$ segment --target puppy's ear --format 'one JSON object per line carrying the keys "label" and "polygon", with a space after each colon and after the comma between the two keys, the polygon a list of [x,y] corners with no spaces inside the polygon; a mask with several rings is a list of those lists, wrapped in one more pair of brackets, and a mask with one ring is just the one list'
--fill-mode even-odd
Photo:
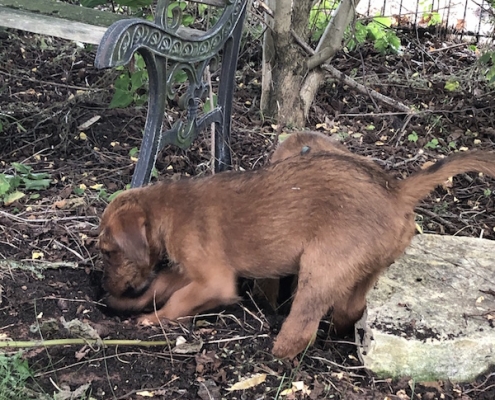
{"label": "puppy's ear", "polygon": [[150,262],[150,251],[146,233],[146,218],[143,212],[138,212],[128,211],[119,215],[119,226],[113,233],[113,237],[117,245],[126,256],[127,259],[132,261],[139,265],[148,266]]}

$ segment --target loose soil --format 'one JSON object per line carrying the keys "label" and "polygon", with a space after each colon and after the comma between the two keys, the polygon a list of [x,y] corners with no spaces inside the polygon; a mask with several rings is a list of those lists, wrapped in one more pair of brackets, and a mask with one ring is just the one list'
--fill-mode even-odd
{"label": "loose soil", "polygon": [[[190,323],[151,328],[137,327],[132,317],[111,315],[100,303],[101,262],[96,247],[99,217],[107,203],[107,195],[125,187],[130,181],[135,163],[131,150],[140,145],[145,118],[144,108],[108,109],[114,80],[119,71],[97,71],[93,66],[95,51],[65,41],[8,30],[0,41],[0,158],[3,172],[12,173],[12,161],[31,165],[35,172],[49,172],[54,182],[48,189],[32,193],[8,206],[0,207],[0,257],[11,262],[0,265],[0,337],[15,341],[65,338],[77,336],[65,323],[78,320],[105,339],[175,340],[181,337],[193,347],[180,354],[165,344],[149,347],[127,345],[111,346],[62,346],[30,348],[22,354],[35,373],[30,389],[51,394],[91,384],[85,393],[96,399],[144,399],[147,395],[165,399],[270,399],[291,386],[291,382],[302,382],[310,392],[299,390],[286,398],[383,399],[495,399],[495,374],[490,372],[469,384],[442,382],[414,382],[409,379],[381,380],[361,368],[351,338],[332,338],[327,335],[328,322],[323,321],[315,345],[293,362],[273,359],[269,351],[283,318],[246,290],[243,303],[199,317]],[[352,151],[370,157],[399,178],[454,151],[476,148],[495,149],[495,95],[479,75],[477,56],[467,45],[453,46],[454,41],[436,37],[423,38],[403,37],[404,55],[381,55],[367,47],[358,52],[341,53],[332,64],[363,84],[423,112],[410,119],[329,77],[312,108],[307,126],[328,133],[338,133]],[[440,187],[417,208],[418,224],[424,232],[495,239],[494,179],[467,173]],[[273,148],[276,126],[260,117],[260,41],[251,37],[242,47],[236,82],[232,139],[234,168],[247,170],[262,167]],[[207,174],[210,163],[208,139],[201,135],[187,151],[167,147],[156,161],[160,179],[183,175]],[[232,384],[256,374],[266,374],[266,381],[244,391],[227,391]],[[82,131],[77,127],[97,115],[101,119]],[[455,92],[445,89],[445,83],[455,81],[459,84]]]}

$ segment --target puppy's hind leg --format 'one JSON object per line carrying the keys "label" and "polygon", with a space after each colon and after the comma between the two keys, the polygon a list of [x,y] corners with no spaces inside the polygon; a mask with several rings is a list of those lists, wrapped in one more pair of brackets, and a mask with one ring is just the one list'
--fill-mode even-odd
{"label": "puppy's hind leg", "polygon": [[340,297],[342,292],[346,292],[349,286],[345,274],[348,263],[344,258],[325,250],[322,252],[321,245],[313,249],[307,248],[301,258],[297,289],[291,310],[275,341],[272,352],[277,358],[292,358],[304,350],[313,340],[321,319],[333,305],[336,298]]}
{"label": "puppy's hind leg", "polygon": [[380,274],[381,269],[377,269],[355,284],[350,293],[340,299],[336,299],[332,315],[334,329],[337,334],[344,334],[349,332],[354,328],[354,324],[361,318],[366,307],[366,295],[373,286]]}

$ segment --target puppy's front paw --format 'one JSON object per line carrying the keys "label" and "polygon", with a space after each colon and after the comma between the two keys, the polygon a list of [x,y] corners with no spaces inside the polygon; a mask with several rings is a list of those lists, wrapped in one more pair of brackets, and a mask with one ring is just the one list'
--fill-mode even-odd
{"label": "puppy's front paw", "polygon": [[305,338],[294,335],[293,337],[287,337],[279,334],[275,340],[272,351],[272,354],[276,357],[282,359],[291,359],[295,358],[298,354],[302,353],[313,340],[306,340]]}
{"label": "puppy's front paw", "polygon": [[291,359],[295,357],[298,353],[293,351],[295,350],[291,346],[286,343],[283,343],[276,339],[274,345],[273,344],[272,354],[276,357],[280,359]]}
{"label": "puppy's front paw", "polygon": [[150,326],[157,325],[159,324],[159,320],[157,316],[154,314],[145,314],[137,318],[137,321],[138,325],[145,326]]}

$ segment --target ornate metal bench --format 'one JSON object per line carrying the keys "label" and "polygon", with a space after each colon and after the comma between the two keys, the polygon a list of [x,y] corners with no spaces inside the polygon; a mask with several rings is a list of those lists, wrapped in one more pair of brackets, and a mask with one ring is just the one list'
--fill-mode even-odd
{"label": "ornate metal bench", "polygon": [[[141,19],[128,19],[115,22],[106,31],[99,45],[95,62],[96,68],[107,68],[120,66],[129,63],[136,52],[142,55],[146,65],[149,77],[149,102],[142,146],[131,184],[132,188],[148,183],[158,154],[166,144],[172,144],[186,149],[197,136],[201,130],[213,123],[215,124],[215,171],[221,171],[231,167],[230,140],[231,116],[235,73],[243,23],[246,10],[246,0],[191,0],[191,2],[200,3],[219,8],[221,14],[212,27],[205,31],[182,26],[183,13],[177,2],[169,0],[158,0],[155,21],[151,22]],[[180,98],[180,105],[185,111],[185,117],[176,121],[169,130],[162,131],[162,125],[168,100],[176,94],[173,82],[174,76],[180,69],[186,73],[189,85]],[[200,109],[209,88],[204,74],[207,67],[220,65],[221,60],[216,106],[204,114]]]}

